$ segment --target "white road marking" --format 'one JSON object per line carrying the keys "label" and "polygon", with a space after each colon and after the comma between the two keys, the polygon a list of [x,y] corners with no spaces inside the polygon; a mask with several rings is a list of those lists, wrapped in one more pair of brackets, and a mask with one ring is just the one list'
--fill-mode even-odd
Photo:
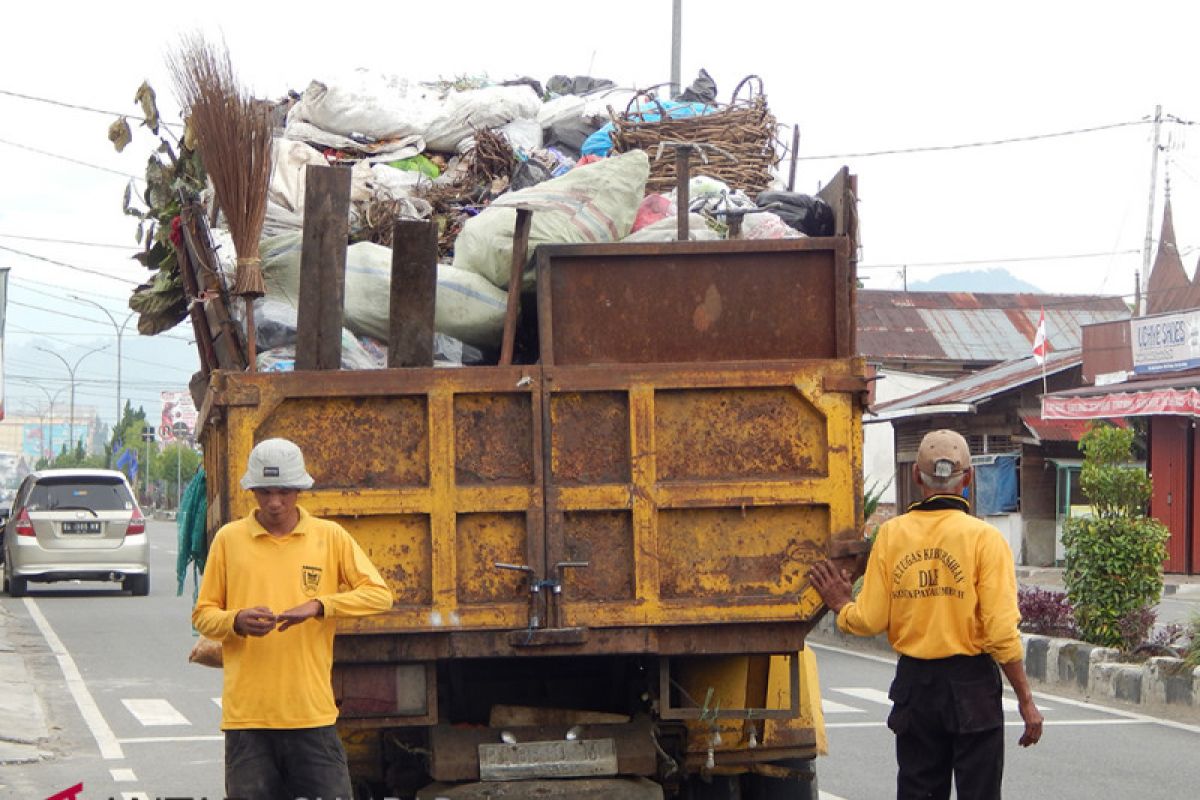
{"label": "white road marking", "polygon": [[25,597],[24,603],[51,651],[55,656],[63,673],[68,689],[99,748],[101,756],[105,760],[123,759],[124,755],[119,743],[105,720],[78,669],[73,659],[40,610],[33,598]]}
{"label": "white road marking", "polygon": [[137,780],[134,770],[125,768],[118,769],[110,769],[112,780],[116,782],[132,782]]}
{"label": "white road marking", "polygon": [[842,704],[828,699],[822,698],[822,710],[825,715],[836,714],[865,713],[862,709]]}
{"label": "white road marking", "polygon": [[185,725],[190,725],[189,720],[178,711],[166,699],[122,699],[122,702],[130,712],[144,726]]}
{"label": "white road marking", "polygon": [[[1115,718],[1106,719],[1058,720],[1046,720],[1044,724],[1045,728],[1071,726],[1097,726],[1151,724],[1154,720],[1146,720]],[[886,723],[882,721],[844,722],[827,722],[825,724],[826,729],[846,729],[859,728],[886,727]],[[1005,727],[1024,728],[1024,722],[1018,719],[1005,721]]]}
{"label": "white road marking", "polygon": [[853,697],[875,703],[891,706],[892,702],[887,693],[883,691],[867,687],[844,687],[831,689],[834,691],[852,696]]}
{"label": "white road marking", "polygon": [[119,740],[121,744],[139,744],[160,743],[183,742],[197,742],[224,741],[223,733],[216,735],[176,736],[140,737],[124,738]]}

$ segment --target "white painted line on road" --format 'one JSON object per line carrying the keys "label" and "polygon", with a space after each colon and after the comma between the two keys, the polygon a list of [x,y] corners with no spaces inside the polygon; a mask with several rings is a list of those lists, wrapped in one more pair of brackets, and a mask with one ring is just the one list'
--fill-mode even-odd
{"label": "white painted line on road", "polygon": [[134,770],[125,768],[118,769],[109,769],[113,780],[117,782],[132,782],[137,780]]}
{"label": "white painted line on road", "polygon": [[831,690],[867,701],[884,705],[891,706],[892,702],[887,693],[883,691],[867,687],[838,687]]}
{"label": "white painted line on road", "polygon": [[806,642],[806,646],[816,650],[823,650],[856,657],[881,663],[895,665],[897,659],[894,657],[887,657],[829,645]]}
{"label": "white painted line on road", "polygon": [[823,698],[822,698],[822,710],[825,715],[833,714],[866,713],[861,709],[843,704]]}
{"label": "white painted line on road", "polygon": [[[1153,720],[1142,720],[1118,718],[1109,718],[1107,719],[1072,720],[1046,720],[1044,726],[1048,728],[1052,727],[1075,726],[1101,726],[1147,724],[1151,724]],[[879,728],[886,727],[886,723],[882,721],[844,722],[825,722],[826,729]],[[1009,720],[1005,722],[1005,727],[1024,728],[1024,723],[1020,720]]]}
{"label": "white painted line on road", "polygon": [[173,743],[174,742],[197,742],[224,741],[223,733],[216,735],[178,736],[141,737],[123,738],[118,741],[123,744]]}
{"label": "white painted line on road", "polygon": [[107,760],[123,759],[124,755],[121,747],[99,709],[73,659],[32,598],[26,597],[24,603],[51,651],[55,656],[63,673],[68,689],[99,747],[101,757]]}
{"label": "white painted line on road", "polygon": [[1172,720],[1160,718],[1112,707],[1051,694],[1039,691],[1033,691],[1034,696],[1039,699],[1044,698],[1065,705],[1088,709],[1092,711],[1109,714],[1140,722],[1155,724],[1179,730],[1200,734],[1200,726],[1183,723]]}
{"label": "white painted line on road", "polygon": [[178,711],[166,699],[122,699],[122,702],[130,712],[144,726],[183,725],[189,725],[190,721]]}

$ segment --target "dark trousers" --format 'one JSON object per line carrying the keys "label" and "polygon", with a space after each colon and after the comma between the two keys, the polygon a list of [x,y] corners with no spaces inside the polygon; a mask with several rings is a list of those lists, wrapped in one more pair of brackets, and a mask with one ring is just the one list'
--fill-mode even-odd
{"label": "dark trousers", "polygon": [[901,656],[889,695],[895,704],[887,722],[895,734],[898,769],[897,800],[949,800],[953,776],[959,800],[998,800],[1001,796],[1004,750],[1000,671],[991,656],[982,655],[925,660]]}
{"label": "dark trousers", "polygon": [[345,752],[334,726],[304,729],[260,729],[226,730],[225,735],[225,771],[226,793],[228,800],[295,800],[300,797],[309,800],[352,800],[352,790]]}

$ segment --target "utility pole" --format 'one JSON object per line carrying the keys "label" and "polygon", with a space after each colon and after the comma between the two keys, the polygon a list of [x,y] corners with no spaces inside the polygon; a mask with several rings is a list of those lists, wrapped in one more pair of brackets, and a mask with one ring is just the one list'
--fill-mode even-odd
{"label": "utility pole", "polygon": [[671,99],[677,98],[681,92],[681,34],[682,0],[673,0],[672,9],[672,32],[671,55]]}
{"label": "utility pole", "polygon": [[1148,210],[1143,250],[1142,268],[1140,282],[1143,290],[1135,311],[1136,316],[1144,316],[1148,299],[1148,286],[1151,264],[1151,251],[1153,243],[1154,212],[1157,186],[1157,172],[1160,147],[1160,140],[1162,116],[1162,105],[1156,105],[1154,116],[1153,141]]}

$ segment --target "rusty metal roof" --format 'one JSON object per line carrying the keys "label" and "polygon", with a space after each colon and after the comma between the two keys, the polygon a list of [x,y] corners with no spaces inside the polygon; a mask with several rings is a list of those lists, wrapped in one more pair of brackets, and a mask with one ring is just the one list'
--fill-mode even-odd
{"label": "rusty metal roof", "polygon": [[[1093,421],[1089,419],[1073,419],[1067,420],[1059,419],[1045,420],[1037,415],[1021,415],[1021,421],[1039,442],[1078,442],[1083,434],[1087,432]],[[1120,418],[1109,421],[1120,427],[1127,427],[1126,421]]]}
{"label": "rusty metal roof", "polygon": [[1045,308],[1047,335],[1052,351],[1081,347],[1081,325],[1130,318],[1129,309],[1120,297],[1108,296],[995,293],[917,292],[858,290],[857,295],[858,350],[867,358],[877,360],[1003,362],[1029,354],[1041,311]]}
{"label": "rusty metal roof", "polygon": [[1031,354],[984,369],[947,382],[910,396],[882,403],[872,408],[873,413],[891,418],[919,416],[936,406],[940,411],[950,410],[969,411],[974,406],[1004,392],[1040,379],[1043,374],[1050,375],[1078,366],[1082,363],[1082,352],[1079,347],[1068,350],[1053,351],[1048,354],[1044,367],[1038,365]]}

